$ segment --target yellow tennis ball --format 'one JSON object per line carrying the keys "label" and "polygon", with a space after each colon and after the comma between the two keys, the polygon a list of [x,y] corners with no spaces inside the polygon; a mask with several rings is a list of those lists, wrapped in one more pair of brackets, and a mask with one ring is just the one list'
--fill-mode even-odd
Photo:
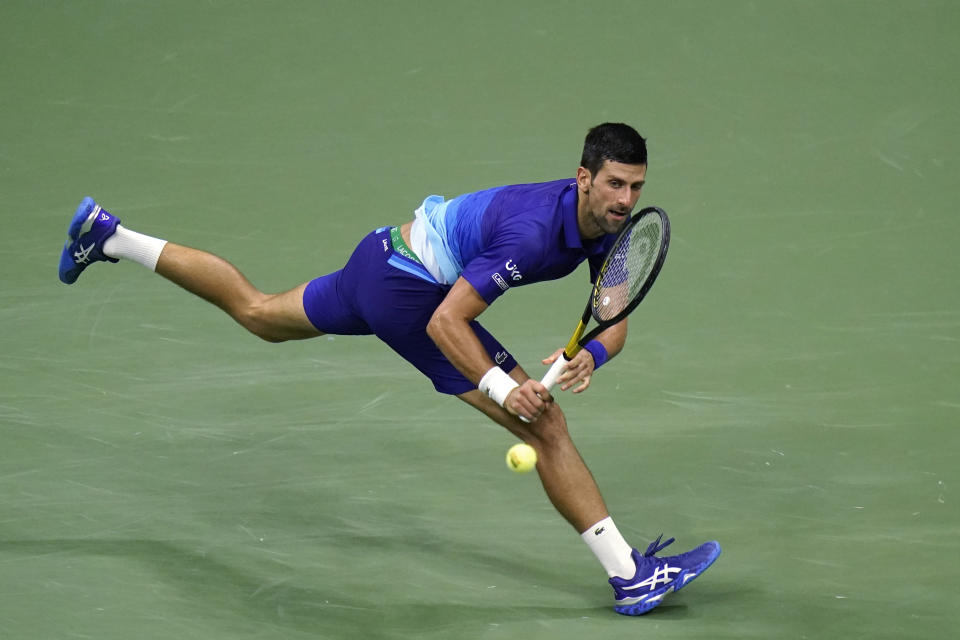
{"label": "yellow tennis ball", "polygon": [[525,473],[530,471],[535,467],[537,460],[537,455],[535,450],[530,446],[522,442],[511,447],[508,451],[506,457],[506,465],[513,471],[519,473]]}

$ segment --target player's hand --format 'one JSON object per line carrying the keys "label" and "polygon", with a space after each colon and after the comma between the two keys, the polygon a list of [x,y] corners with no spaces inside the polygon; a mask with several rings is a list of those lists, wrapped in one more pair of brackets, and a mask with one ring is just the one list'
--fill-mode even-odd
{"label": "player's hand", "polygon": [[[572,391],[574,393],[581,393],[589,387],[595,364],[592,353],[582,348],[573,359],[569,361],[557,379],[557,383],[564,392],[579,383],[581,385]],[[563,349],[559,349],[541,362],[546,365],[550,365],[563,355]]]}
{"label": "player's hand", "polygon": [[553,400],[548,390],[538,381],[529,379],[510,392],[504,402],[504,406],[509,413],[522,417],[531,422],[536,420]]}

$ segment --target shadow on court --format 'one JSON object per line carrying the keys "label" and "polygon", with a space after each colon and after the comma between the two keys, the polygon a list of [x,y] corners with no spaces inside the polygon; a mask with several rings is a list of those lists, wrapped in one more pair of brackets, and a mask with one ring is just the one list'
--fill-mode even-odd
{"label": "shadow on court", "polygon": [[[392,637],[396,633],[410,632],[423,633],[489,621],[495,625],[615,616],[607,606],[574,608],[563,606],[554,607],[467,603],[453,592],[449,598],[428,604],[420,602],[392,603],[383,600],[383,583],[393,580],[397,572],[388,572],[363,578],[355,589],[343,590],[343,575],[327,575],[335,586],[325,589],[323,572],[314,572],[310,587],[290,585],[274,576],[261,575],[217,558],[215,551],[199,551],[195,545],[154,540],[64,540],[0,540],[0,551],[9,561],[51,559],[66,567],[101,557],[119,561],[133,574],[135,564],[176,589],[198,614],[251,624],[314,633],[325,630],[344,634],[361,633],[366,637]],[[406,563],[437,561],[438,552],[379,536],[355,543],[403,553]],[[446,562],[461,562],[467,572],[473,565],[510,573],[517,568],[494,556],[460,551]],[[564,572],[539,571],[523,566],[523,578],[534,584],[553,584],[563,579]],[[665,605],[657,616],[664,619],[686,617],[685,605]],[[560,588],[577,596],[588,590],[561,584]],[[149,589],[149,585],[128,585],[128,589],[137,588]]]}

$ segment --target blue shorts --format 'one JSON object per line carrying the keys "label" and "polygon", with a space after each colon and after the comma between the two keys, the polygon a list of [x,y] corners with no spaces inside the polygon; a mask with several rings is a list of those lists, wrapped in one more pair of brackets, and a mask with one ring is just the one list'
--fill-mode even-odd
{"label": "blue shorts", "polygon": [[[438,392],[455,395],[477,388],[449,362],[426,332],[428,321],[451,287],[426,280],[430,277],[418,264],[393,251],[388,227],[372,232],[362,239],[343,269],[309,281],[303,295],[304,309],[311,323],[321,332],[338,335],[375,335],[430,379]],[[508,373],[518,364],[502,345],[475,320],[471,326],[492,360]]]}

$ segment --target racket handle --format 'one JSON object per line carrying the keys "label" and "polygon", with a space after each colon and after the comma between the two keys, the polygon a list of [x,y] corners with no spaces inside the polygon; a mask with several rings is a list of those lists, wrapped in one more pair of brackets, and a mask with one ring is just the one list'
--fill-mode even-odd
{"label": "racket handle", "polygon": [[[564,367],[569,361],[564,351],[553,364],[541,380],[541,384],[549,390],[554,386]],[[522,416],[518,416],[525,424],[531,422]]]}
{"label": "racket handle", "polygon": [[569,361],[564,351],[559,358],[554,362],[541,381],[541,384],[549,390],[556,384],[556,380],[561,374],[564,367]]}

